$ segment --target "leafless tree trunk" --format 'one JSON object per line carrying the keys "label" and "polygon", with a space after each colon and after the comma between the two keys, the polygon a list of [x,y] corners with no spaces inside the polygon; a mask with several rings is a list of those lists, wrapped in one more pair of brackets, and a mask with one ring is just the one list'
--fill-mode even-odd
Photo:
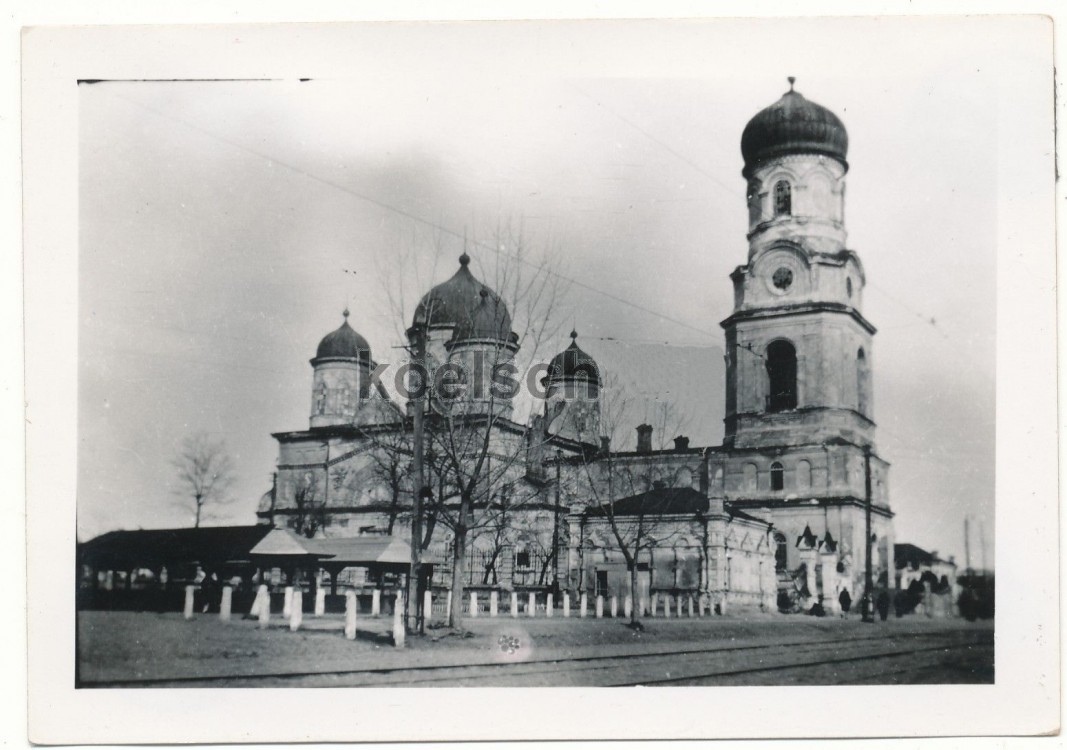
{"label": "leafless tree trunk", "polygon": [[[507,308],[517,340],[482,345],[480,353],[491,369],[514,364],[517,393],[488,384],[480,390],[470,378],[440,379],[429,373],[434,386],[429,395],[424,427],[428,474],[427,483],[438,488],[436,496],[424,503],[422,546],[429,545],[434,528],[440,525],[452,531],[452,610],[449,614],[449,627],[461,627],[465,568],[478,531],[506,521],[500,514],[518,510],[537,494],[532,486],[501,500],[501,490],[516,487],[525,474],[527,445],[523,427],[531,408],[541,404],[525,392],[525,378],[530,366],[548,359],[544,347],[558,332],[563,321],[557,308],[562,288],[555,260],[549,252],[533,253],[521,228],[505,223],[498,225],[485,243],[473,238],[454,249],[457,255],[465,250],[471,257],[470,270],[487,288],[495,292]],[[437,232],[392,255],[394,267],[380,270],[395,319],[407,323],[420,296],[454,269],[444,254],[448,239]],[[474,304],[497,304],[485,296]]]}
{"label": "leafless tree trunk", "polygon": [[231,460],[223,440],[213,438],[205,433],[196,433],[184,439],[179,452],[172,462],[177,472],[180,488],[177,492],[184,498],[180,502],[185,508],[192,499],[194,515],[194,527],[199,527],[209,506],[223,505],[233,501],[228,493],[235,480]]}
{"label": "leafless tree trunk", "polygon": [[[651,555],[654,548],[675,533],[662,524],[658,516],[646,514],[643,508],[633,515],[622,515],[617,512],[616,502],[625,497],[637,494],[642,490],[634,480],[640,478],[649,489],[654,485],[650,470],[636,477],[628,471],[625,479],[619,474],[615,457],[610,452],[582,458],[582,468],[585,482],[583,487],[592,501],[591,507],[605,518],[613,538],[628,570],[631,604],[630,625],[638,627],[641,614],[638,595],[639,561],[643,551]],[[629,413],[633,398],[619,385],[618,377],[608,375],[601,390],[601,426],[613,445],[622,430],[621,420]],[[601,467],[606,467],[607,479],[602,483],[596,475]]]}

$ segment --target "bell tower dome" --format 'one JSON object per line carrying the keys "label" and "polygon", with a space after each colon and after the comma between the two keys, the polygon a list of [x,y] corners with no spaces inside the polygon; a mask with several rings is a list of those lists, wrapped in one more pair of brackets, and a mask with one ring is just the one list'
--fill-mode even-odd
{"label": "bell tower dome", "polygon": [[870,445],[874,429],[870,379],[871,339],[876,330],[861,314],[865,274],[858,255],[845,246],[844,197],[848,135],[837,115],[797,93],[791,77],[789,89],[778,101],[756,114],[744,128],[741,143],[750,217],[748,263],[733,271],[734,311],[725,321],[727,351],[726,444],[741,447],[789,444],[802,440],[819,442],[834,438]]}

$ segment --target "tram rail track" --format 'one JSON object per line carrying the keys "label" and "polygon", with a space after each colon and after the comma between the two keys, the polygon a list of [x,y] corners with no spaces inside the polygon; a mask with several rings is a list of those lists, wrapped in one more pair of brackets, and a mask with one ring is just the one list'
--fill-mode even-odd
{"label": "tram rail track", "polygon": [[[395,676],[410,678],[393,682],[369,682],[368,686],[413,685],[467,680],[498,675],[524,677],[559,671],[558,666],[566,664],[590,665],[567,671],[578,673],[620,668],[647,660],[736,654],[774,649],[802,649],[804,653],[826,649],[840,649],[846,645],[908,641],[931,637],[925,633],[896,633],[891,636],[879,635],[821,641],[808,639],[774,643],[770,642],[732,646],[723,645],[701,648],[689,648],[631,653],[622,652],[524,660],[497,660],[458,664],[415,665],[345,669],[249,673],[217,675],[187,675],[129,679],[81,681],[80,686],[87,688],[175,687],[185,685],[202,687],[238,683],[284,682],[322,678],[373,678]],[[739,675],[805,666],[788,664],[754,667],[691,677],[671,677],[616,683],[620,686],[636,685],[672,684],[691,679]],[[921,648],[887,652],[886,656],[912,654],[939,649],[992,646],[992,638],[981,636],[964,643],[950,642]],[[841,663],[881,656],[877,652],[853,657],[843,657]],[[823,660],[806,665],[816,666],[835,662]],[[472,670],[482,670],[483,674],[471,675]]]}

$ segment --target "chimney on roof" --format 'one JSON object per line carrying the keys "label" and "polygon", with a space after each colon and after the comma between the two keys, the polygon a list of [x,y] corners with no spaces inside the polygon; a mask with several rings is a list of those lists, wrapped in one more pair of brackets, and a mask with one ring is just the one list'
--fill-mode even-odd
{"label": "chimney on roof", "polygon": [[674,441],[674,446],[676,451],[681,452],[688,450],[689,446],[689,437],[679,435],[673,439]]}
{"label": "chimney on roof", "polygon": [[600,436],[600,450],[602,454],[608,454],[610,451],[610,436]]}
{"label": "chimney on roof", "polygon": [[637,427],[637,453],[649,453],[653,450],[651,441],[652,437],[653,427],[647,424],[642,424]]}

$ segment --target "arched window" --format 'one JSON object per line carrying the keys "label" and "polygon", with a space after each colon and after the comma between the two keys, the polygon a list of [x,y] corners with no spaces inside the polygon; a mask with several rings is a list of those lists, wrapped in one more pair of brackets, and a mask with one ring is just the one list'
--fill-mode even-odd
{"label": "arched window", "polygon": [[810,489],[811,484],[811,462],[802,459],[798,461],[795,470],[795,484],[798,490]]}
{"label": "arched window", "polygon": [[776,571],[783,571],[787,569],[787,541],[785,535],[780,532],[774,532],[775,552],[775,565]]}
{"label": "arched window", "polygon": [[743,468],[743,490],[748,491],[755,491],[757,488],[757,466],[752,463],[746,463]]}
{"label": "arched window", "polygon": [[795,409],[797,405],[797,391],[796,387],[797,371],[796,353],[792,344],[783,340],[779,340],[770,344],[767,349],[766,364],[769,380],[769,392],[767,398],[767,410],[773,412]]}
{"label": "arched window", "polygon": [[852,281],[849,276],[846,280],[846,290],[848,298],[851,298],[853,293],[853,285]]}
{"label": "arched window", "polygon": [[791,214],[791,187],[789,182],[785,180],[781,180],[776,183],[774,187],[774,216],[787,216]]}
{"label": "arched window", "polygon": [[857,408],[860,413],[867,415],[869,406],[869,365],[863,348],[861,346],[857,353],[857,367],[856,371],[857,383]]}
{"label": "arched window", "polygon": [[771,484],[771,489],[774,491],[779,491],[784,489],[784,468],[782,464],[778,462],[774,462],[771,466],[770,472]]}

